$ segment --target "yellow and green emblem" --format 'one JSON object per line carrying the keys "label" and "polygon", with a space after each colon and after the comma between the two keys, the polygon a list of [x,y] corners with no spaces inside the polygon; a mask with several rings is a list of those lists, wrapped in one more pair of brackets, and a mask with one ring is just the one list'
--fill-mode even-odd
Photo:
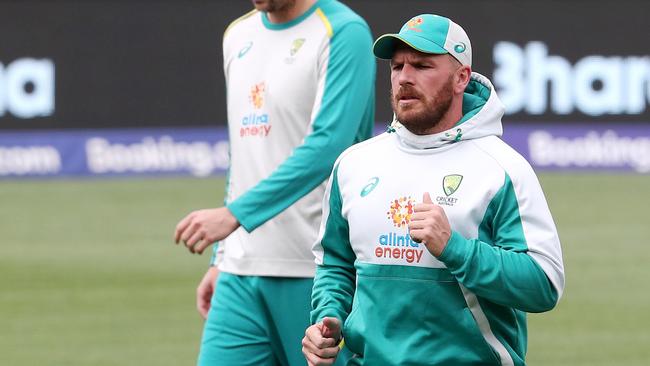
{"label": "yellow and green emblem", "polygon": [[462,181],[463,177],[462,175],[454,174],[452,175],[448,175],[443,178],[443,187],[444,193],[448,196],[452,195],[455,191],[456,192],[460,185]]}
{"label": "yellow and green emblem", "polygon": [[298,52],[305,42],[305,38],[298,38],[293,41],[292,44],[290,51],[290,55],[293,56]]}

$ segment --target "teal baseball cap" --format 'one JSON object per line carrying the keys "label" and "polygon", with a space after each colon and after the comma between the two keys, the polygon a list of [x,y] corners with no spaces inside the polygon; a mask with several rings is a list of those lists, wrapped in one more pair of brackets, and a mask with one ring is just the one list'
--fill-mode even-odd
{"label": "teal baseball cap", "polygon": [[471,66],[472,62],[471,42],[463,28],[448,18],[442,16],[431,14],[422,14],[414,17],[405,23],[397,34],[385,34],[379,37],[375,42],[373,46],[373,51],[376,57],[383,59],[391,59],[397,46],[402,43],[420,52],[434,54],[449,54],[455,58],[463,65]]}

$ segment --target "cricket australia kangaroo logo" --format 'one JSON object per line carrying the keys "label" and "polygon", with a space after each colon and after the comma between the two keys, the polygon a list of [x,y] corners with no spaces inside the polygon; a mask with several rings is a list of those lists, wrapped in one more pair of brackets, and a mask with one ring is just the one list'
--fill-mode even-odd
{"label": "cricket australia kangaroo logo", "polygon": [[289,53],[290,56],[285,58],[285,63],[288,64],[292,64],[296,59],[296,55],[300,50],[307,39],[303,38],[296,38],[298,39],[294,39],[290,46]]}
{"label": "cricket australia kangaroo logo", "polygon": [[439,196],[436,198],[437,204],[441,205],[445,205],[452,206],[459,200],[454,197],[450,197],[458,190],[463,180],[463,176],[458,174],[452,174],[444,177],[442,181],[443,191],[446,196]]}
{"label": "cricket australia kangaroo logo", "polygon": [[290,55],[293,56],[299,51],[305,42],[305,38],[298,38],[293,41],[290,50]]}
{"label": "cricket australia kangaroo logo", "polygon": [[453,194],[459,187],[462,181],[463,177],[464,176],[455,174],[453,175],[448,175],[443,178],[443,189],[446,195],[449,196]]}

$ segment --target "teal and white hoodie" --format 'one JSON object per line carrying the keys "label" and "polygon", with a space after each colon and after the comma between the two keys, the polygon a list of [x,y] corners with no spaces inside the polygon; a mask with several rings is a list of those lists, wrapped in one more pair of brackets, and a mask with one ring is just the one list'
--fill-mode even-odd
{"label": "teal and white hoodie", "polygon": [[223,43],[227,96],[229,137],[231,154],[226,205],[241,224],[240,228],[219,244],[214,262],[223,271],[240,275],[295,277],[314,277],[315,267],[311,246],[317,237],[326,182],[337,156],[348,147],[371,136],[374,120],[374,97],[375,59],[371,52],[372,36],[366,22],[346,6],[335,0],[319,0],[301,16],[287,23],[271,23],[264,12],[253,11],[232,23],[225,33]]}
{"label": "teal and white hoodie", "polygon": [[[527,343],[526,312],[545,312],[556,306],[564,287],[564,272],[559,238],[543,193],[535,174],[526,160],[501,140],[503,107],[488,79],[474,72],[464,96],[462,120],[453,128],[438,134],[423,136],[414,135],[398,123],[393,130],[347,149],[337,160],[326,191],[322,224],[314,250],[318,267],[312,295],[312,323],[333,315],[344,322],[343,333],[347,347],[357,355],[351,363],[361,365],[524,365]],[[425,191],[444,209],[452,227],[452,235],[443,253],[436,259],[424,246],[410,240],[407,226],[415,203],[420,202]]]}

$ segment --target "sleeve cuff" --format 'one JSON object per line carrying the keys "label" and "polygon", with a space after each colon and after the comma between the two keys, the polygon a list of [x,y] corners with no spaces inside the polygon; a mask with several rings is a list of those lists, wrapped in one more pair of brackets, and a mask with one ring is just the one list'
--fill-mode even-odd
{"label": "sleeve cuff", "polygon": [[463,236],[455,231],[452,231],[451,235],[445,248],[441,254],[438,258],[440,260],[449,268],[456,268],[461,267],[465,260],[465,255],[468,250],[468,246],[470,245],[470,241],[466,240]]}
{"label": "sleeve cuff", "polygon": [[311,324],[315,324],[322,321],[324,317],[329,317],[338,318],[341,323],[342,328],[345,320],[345,319],[334,307],[326,307],[321,309],[312,311],[311,314]]}
{"label": "sleeve cuff", "polygon": [[252,223],[244,219],[245,215],[241,212],[243,209],[239,203],[238,199],[226,205],[226,206],[231,213],[237,220],[242,227],[249,233],[257,227]]}

